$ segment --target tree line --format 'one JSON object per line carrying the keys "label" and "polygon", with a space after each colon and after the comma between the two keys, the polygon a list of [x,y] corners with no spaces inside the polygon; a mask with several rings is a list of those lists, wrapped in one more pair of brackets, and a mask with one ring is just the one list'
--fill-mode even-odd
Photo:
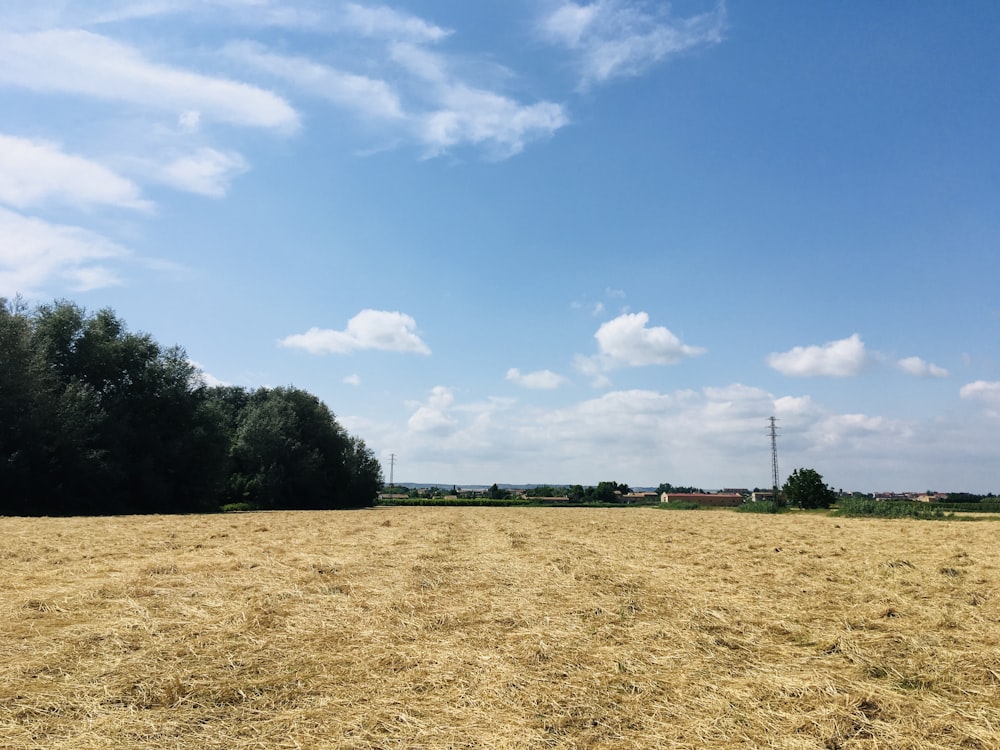
{"label": "tree line", "polygon": [[228,386],[208,387],[181,347],[162,347],[148,334],[130,332],[110,308],[91,314],[69,300],[30,308],[21,300],[0,300],[0,514],[43,515],[210,512],[226,506],[266,509],[320,509],[362,507],[373,504],[382,483],[381,465],[362,440],[347,433],[326,405],[306,391],[292,387],[250,389]]}

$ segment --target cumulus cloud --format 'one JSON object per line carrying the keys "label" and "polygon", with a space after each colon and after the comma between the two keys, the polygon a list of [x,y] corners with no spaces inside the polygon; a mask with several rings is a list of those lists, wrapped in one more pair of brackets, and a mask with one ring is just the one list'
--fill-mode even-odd
{"label": "cumulus cloud", "polygon": [[75,291],[85,291],[122,284],[122,280],[117,272],[107,264],[130,255],[126,249],[103,236],[79,227],[50,223],[0,208],[0,296],[12,296],[20,292],[29,295],[39,294],[52,284],[67,285]]}
{"label": "cumulus cloud", "polygon": [[430,355],[430,349],[416,333],[416,322],[411,316],[398,312],[365,309],[352,318],[343,331],[314,327],[302,334],[290,335],[278,343],[285,347],[302,349],[312,354],[344,354],[359,350],[377,350]]}
{"label": "cumulus cloud", "polygon": [[454,396],[452,390],[443,386],[435,386],[426,402],[418,406],[416,410],[409,419],[407,425],[409,430],[418,433],[435,433],[442,434],[450,432],[457,426],[458,422],[448,411],[454,402]]}
{"label": "cumulus cloud", "polygon": [[0,202],[21,209],[53,200],[86,206],[99,204],[132,209],[149,210],[153,205],[142,198],[139,186],[99,163],[80,156],[65,153],[59,146],[51,143],[0,134]]}
{"label": "cumulus cloud", "polygon": [[916,356],[904,358],[899,360],[897,364],[903,371],[918,377],[928,377],[943,378],[949,375],[948,370],[931,363],[927,362]]}
{"label": "cumulus cloud", "polygon": [[847,338],[827,343],[821,346],[800,346],[783,353],[772,353],[766,358],[769,366],[785,375],[802,377],[821,376],[842,377],[853,376],[862,372],[869,360],[863,341],[857,333]]}
{"label": "cumulus cloud", "polygon": [[352,374],[343,378],[343,383],[354,386],[358,386],[362,383],[360,376],[356,374]]}
{"label": "cumulus cloud", "polygon": [[577,355],[574,362],[577,369],[594,379],[594,385],[601,386],[609,384],[603,373],[624,366],[670,365],[675,364],[686,358],[697,356],[705,352],[704,348],[687,345],[668,329],[661,326],[647,327],[649,316],[644,312],[623,314],[601,325],[595,335],[600,353],[592,356]]}
{"label": "cumulus cloud", "polygon": [[[366,441],[377,451],[381,446],[405,457],[408,475],[422,480],[464,484],[497,481],[595,484],[608,478],[643,487],[665,481],[714,488],[726,486],[770,486],[771,458],[766,417],[779,416],[779,467],[786,477],[795,466],[816,467],[833,486],[865,491],[935,487],[984,491],[993,487],[1000,451],[995,440],[996,423],[994,414],[902,420],[871,413],[832,410],[807,395],[775,394],[746,384],[734,383],[725,386],[664,392],[649,389],[615,390],[577,402],[555,407],[510,400],[461,401],[453,390],[440,385],[426,400],[410,404],[401,424],[364,422]],[[1000,401],[1000,382],[971,387],[970,398],[991,394]],[[360,422],[351,419],[347,423],[360,430]]]}
{"label": "cumulus cloud", "polygon": [[280,96],[252,85],[150,62],[135,48],[95,33],[79,30],[54,29],[35,33],[19,34],[0,32],[0,84],[44,92],[62,92],[89,96],[100,99],[132,103],[171,113],[198,111],[201,117],[236,125],[294,131],[300,123],[296,111]]}
{"label": "cumulus cloud", "polygon": [[567,381],[564,377],[547,369],[530,373],[523,373],[517,368],[510,368],[505,376],[507,380],[526,388],[533,389],[548,390],[557,388]]}
{"label": "cumulus cloud", "polygon": [[683,19],[671,18],[667,7],[654,2],[641,2],[637,0],[597,0],[591,3],[562,2],[540,20],[539,26],[542,36],[552,43],[570,50],[576,54],[580,68],[582,86],[602,83],[615,78],[637,76],[664,59],[697,47],[716,44],[722,41],[726,18],[724,6],[720,4],[713,11]]}
{"label": "cumulus cloud", "polygon": [[989,404],[1000,406],[1000,381],[991,381],[979,380],[963,386],[960,390],[960,397],[965,399],[982,401]]}

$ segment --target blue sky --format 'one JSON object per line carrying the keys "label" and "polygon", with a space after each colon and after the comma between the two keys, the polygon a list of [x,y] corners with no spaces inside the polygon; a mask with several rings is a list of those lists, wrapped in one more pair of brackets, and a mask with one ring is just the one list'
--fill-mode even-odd
{"label": "blue sky", "polygon": [[209,383],[301,387],[316,394],[387,463],[396,454],[396,480],[462,484],[623,481],[633,485],[767,486],[771,482],[767,417],[779,418],[781,472],[814,467],[837,489],[1000,491],[1000,33],[1000,7],[993,2],[827,3],[608,0],[456,3],[414,0],[392,4],[299,0],[33,0],[0,6],[0,295],[37,301],[70,298],[92,310],[110,306],[134,329],[183,346]]}

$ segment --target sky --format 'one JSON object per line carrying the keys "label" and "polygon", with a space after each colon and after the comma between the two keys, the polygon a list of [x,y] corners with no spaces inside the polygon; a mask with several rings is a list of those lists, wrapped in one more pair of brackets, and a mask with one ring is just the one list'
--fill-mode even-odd
{"label": "sky", "polygon": [[321,397],[348,431],[364,439],[396,481],[447,484],[624,482],[633,486],[770,487],[769,416],[777,417],[780,478],[800,467],[815,468],[835,490],[1000,492],[1000,4],[984,0],[864,3],[750,1],[557,0],[346,2],[335,0],[11,0],[0,5],[0,295],[41,303],[70,298],[90,311],[111,307],[131,329],[183,347],[208,384],[303,388]]}

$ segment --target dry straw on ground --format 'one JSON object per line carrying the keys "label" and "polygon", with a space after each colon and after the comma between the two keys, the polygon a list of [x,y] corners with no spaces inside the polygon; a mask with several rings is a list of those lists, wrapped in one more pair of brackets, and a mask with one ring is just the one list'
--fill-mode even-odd
{"label": "dry straw on ground", "polygon": [[996,523],[846,520],[814,515],[760,517],[723,511],[671,512],[649,509],[398,508],[336,513],[282,513],[181,517],[72,519],[1,519],[0,748],[136,748],[184,750],[266,748],[937,748],[1000,749],[1000,574]]}

